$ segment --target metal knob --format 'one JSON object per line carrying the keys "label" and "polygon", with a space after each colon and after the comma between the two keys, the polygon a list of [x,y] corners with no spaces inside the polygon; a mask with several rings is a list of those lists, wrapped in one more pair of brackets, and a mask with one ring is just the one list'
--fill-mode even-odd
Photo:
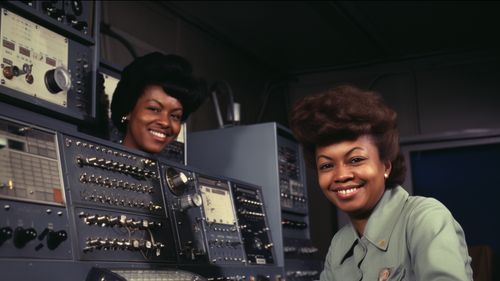
{"label": "metal knob", "polygon": [[45,83],[47,88],[51,93],[55,94],[60,92],[69,90],[71,87],[71,77],[68,71],[65,69],[61,67],[57,67],[57,68],[47,71],[45,75]]}
{"label": "metal knob", "polygon": [[203,203],[201,195],[197,193],[194,194],[186,195],[179,198],[179,209],[182,211],[184,211],[192,207],[200,207]]}

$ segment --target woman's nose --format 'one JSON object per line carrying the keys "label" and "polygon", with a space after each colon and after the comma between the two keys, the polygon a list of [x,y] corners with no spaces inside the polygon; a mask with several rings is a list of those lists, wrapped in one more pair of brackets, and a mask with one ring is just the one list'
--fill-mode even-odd
{"label": "woman's nose", "polygon": [[341,183],[346,182],[353,179],[354,177],[354,176],[351,170],[344,166],[340,165],[336,167],[336,169],[334,177],[334,181],[338,183]]}
{"label": "woman's nose", "polygon": [[167,114],[161,114],[158,120],[158,123],[160,123],[160,125],[164,127],[168,127],[170,126],[170,122],[169,115]]}

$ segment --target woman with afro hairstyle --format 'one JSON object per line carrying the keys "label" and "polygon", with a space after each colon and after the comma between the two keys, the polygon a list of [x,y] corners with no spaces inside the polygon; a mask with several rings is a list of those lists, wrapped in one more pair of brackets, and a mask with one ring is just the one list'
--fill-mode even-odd
{"label": "woman with afro hairstyle", "polygon": [[158,52],[154,52],[138,58],[124,68],[121,78],[113,95],[111,106],[111,118],[113,123],[124,136],[122,142],[123,146],[151,153],[160,153],[168,143],[176,139],[181,129],[181,123],[187,119],[190,113],[194,112],[201,104],[206,96],[206,85],[204,81],[193,76],[192,68],[189,62],[182,57],[174,54],[165,55]]}
{"label": "woman with afro hairstyle", "polygon": [[291,115],[291,128],[299,142],[303,145],[307,161],[312,164],[317,172],[319,185],[327,199],[348,215],[350,222],[336,233],[332,239],[320,279],[322,281],[345,280],[472,280],[471,260],[469,256],[463,230],[446,207],[435,199],[409,195],[401,186],[405,176],[404,160],[399,150],[399,134],[396,120],[398,115],[387,106],[378,94],[348,85],[342,85],[316,95],[307,96],[296,102]]}

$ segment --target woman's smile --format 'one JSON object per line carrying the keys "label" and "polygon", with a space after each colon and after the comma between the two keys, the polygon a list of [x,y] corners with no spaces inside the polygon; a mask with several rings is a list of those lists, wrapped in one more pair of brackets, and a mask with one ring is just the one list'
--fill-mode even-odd
{"label": "woman's smile", "polygon": [[359,191],[360,193],[361,186],[352,186],[354,187],[338,188],[334,189],[333,192],[335,192],[339,198],[340,199],[344,200],[353,198]]}
{"label": "woman's smile", "polygon": [[147,130],[155,137],[160,141],[166,141],[167,139],[168,134],[167,136],[167,134],[160,131],[159,131],[152,129]]}

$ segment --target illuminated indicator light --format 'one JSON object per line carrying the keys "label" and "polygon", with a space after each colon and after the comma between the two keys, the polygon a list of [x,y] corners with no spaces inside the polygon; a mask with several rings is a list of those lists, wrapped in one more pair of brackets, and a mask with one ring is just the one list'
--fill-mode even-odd
{"label": "illuminated indicator light", "polygon": [[9,180],[8,182],[8,186],[11,191],[14,187],[14,185],[13,180]]}
{"label": "illuminated indicator light", "polygon": [[57,203],[64,204],[64,201],[62,193],[60,188],[54,188],[52,189],[53,193],[53,201]]}

